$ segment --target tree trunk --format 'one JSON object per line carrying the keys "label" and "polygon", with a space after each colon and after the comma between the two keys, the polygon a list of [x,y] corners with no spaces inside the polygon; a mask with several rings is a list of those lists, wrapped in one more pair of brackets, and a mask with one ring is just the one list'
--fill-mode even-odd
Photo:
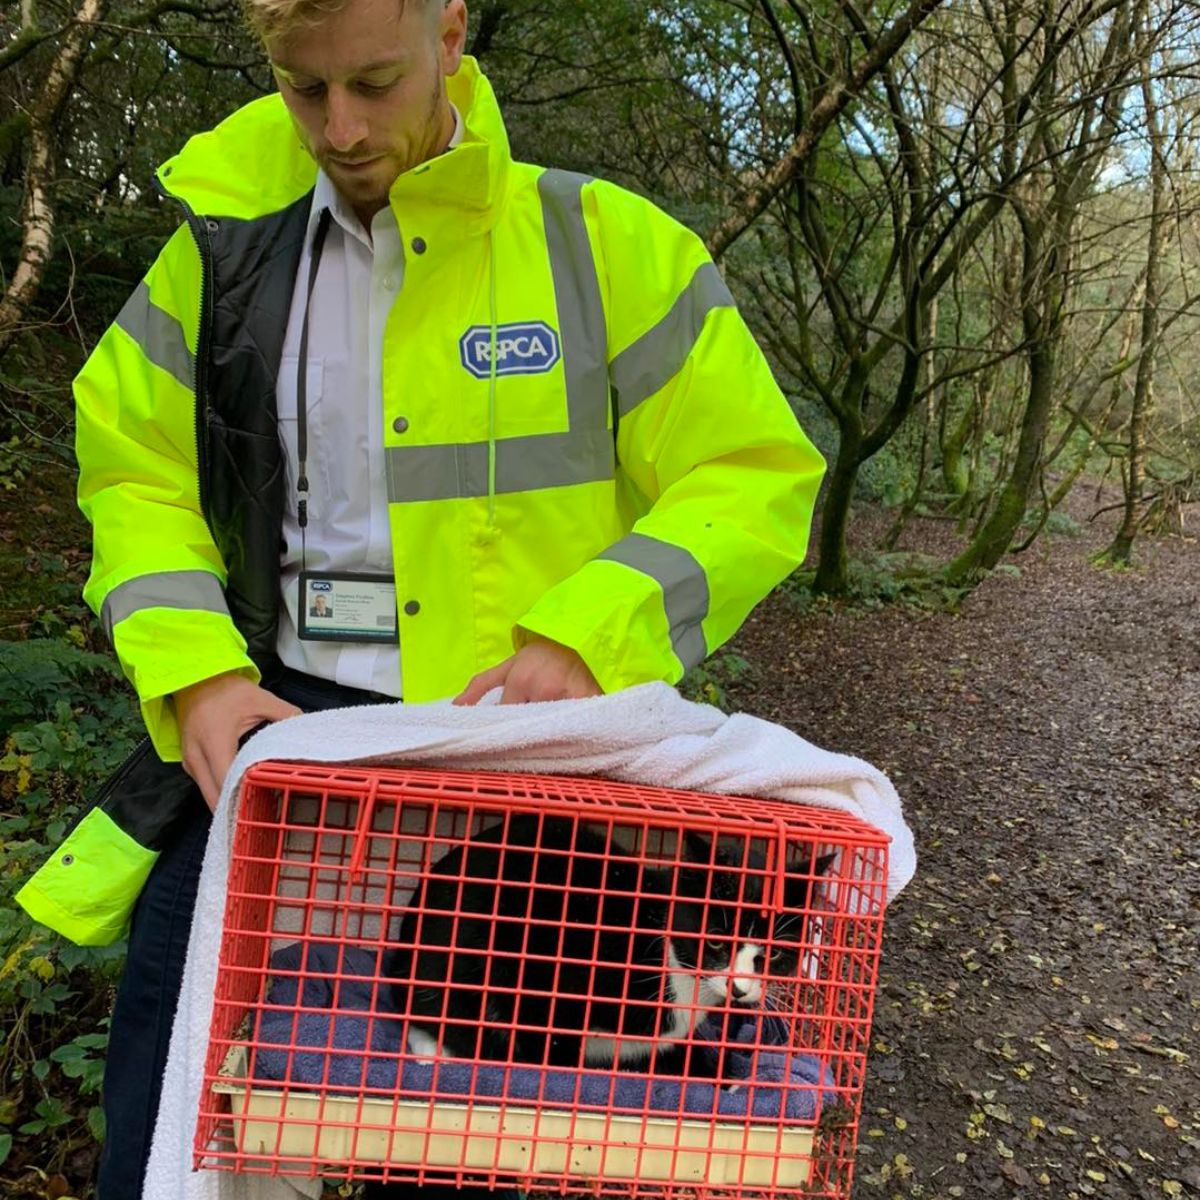
{"label": "tree trunk", "polygon": [[986,371],[981,381],[976,379],[972,401],[972,424],[970,434],[966,489],[963,496],[951,506],[951,511],[959,514],[957,529],[960,536],[964,534],[980,503],[978,498],[979,482],[983,467],[983,457],[985,446],[985,433],[988,427],[999,368]]}
{"label": "tree trunk", "polygon": [[820,531],[818,568],[813,587],[818,594],[843,595],[848,589],[848,559],[846,535],[857,475],[862,459],[863,430],[858,406],[840,423],[841,435],[833,468],[829,475],[823,505]]}
{"label": "tree trunk", "polygon": [[920,503],[923,494],[928,466],[930,436],[933,420],[931,415],[932,398],[924,407],[924,415],[919,453],[917,474],[910,494],[902,504],[893,523],[880,542],[880,549],[890,552],[894,550],[906,525]]}
{"label": "tree trunk", "polygon": [[491,50],[496,36],[508,12],[509,5],[506,0],[490,0],[480,8],[477,30],[469,51],[473,57],[481,59],[486,57]]}
{"label": "tree trunk", "polygon": [[[1042,450],[1053,406],[1059,326],[1055,325],[1031,346],[1029,357],[1029,390],[1016,453],[1011,472],[992,513],[966,550],[948,565],[946,576],[949,583],[956,586],[973,584],[986,572],[995,567],[1006,552],[1025,513],[1030,493],[1040,465]],[[1047,297],[1046,309],[1052,312],[1057,302],[1055,298]]]}
{"label": "tree trunk", "polygon": [[1141,345],[1129,427],[1128,455],[1124,472],[1125,498],[1122,523],[1109,547],[1098,559],[1122,567],[1132,566],[1132,548],[1140,526],[1144,476],[1146,433],[1153,402],[1153,386],[1160,326],[1161,264],[1167,215],[1165,201],[1167,165],[1165,160],[1164,137],[1152,75],[1152,64],[1148,51],[1144,54],[1141,87],[1146,121],[1151,143],[1151,214],[1142,312]]}
{"label": "tree trunk", "polygon": [[968,494],[970,474],[964,452],[974,423],[974,414],[970,403],[965,407],[959,419],[954,422],[948,420],[948,399],[943,411],[940,442],[942,480],[946,490],[952,497],[951,508],[962,502]]}
{"label": "tree trunk", "polygon": [[104,16],[110,0],[82,0],[73,23],[66,33],[50,66],[40,95],[30,115],[30,146],[26,174],[25,200],[22,211],[23,240],[19,259],[6,292],[0,302],[0,357],[4,354],[14,339],[37,294],[52,254],[55,216],[50,190],[53,178],[57,119],[76,81],[94,27]]}
{"label": "tree trunk", "polygon": [[[1014,553],[1022,553],[1032,545],[1045,527],[1050,517],[1066,498],[1086,469],[1092,453],[1100,441],[1100,434],[1107,426],[1120,400],[1124,372],[1119,366],[1129,358],[1134,334],[1133,313],[1126,322],[1112,378],[1107,406],[1096,419],[1088,417],[1086,400],[1073,412],[1071,421],[1061,435],[1057,446],[1044,458],[1043,471],[1057,461],[1076,431],[1082,427],[1087,437],[1049,496],[1044,498],[1043,508],[1033,530],[1022,544],[1014,549]],[[1142,282],[1140,280],[1129,296],[1134,303],[1140,303]]]}

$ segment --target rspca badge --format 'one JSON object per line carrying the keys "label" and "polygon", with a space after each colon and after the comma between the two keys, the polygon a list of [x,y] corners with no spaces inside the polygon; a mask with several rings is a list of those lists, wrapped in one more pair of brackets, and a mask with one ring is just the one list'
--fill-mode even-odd
{"label": "rspca badge", "polygon": [[[547,373],[558,363],[562,355],[558,334],[545,322],[527,322],[497,326],[495,334],[495,373],[498,377]],[[492,352],[492,331],[490,326],[472,326],[460,339],[461,364],[477,379],[490,379]]]}

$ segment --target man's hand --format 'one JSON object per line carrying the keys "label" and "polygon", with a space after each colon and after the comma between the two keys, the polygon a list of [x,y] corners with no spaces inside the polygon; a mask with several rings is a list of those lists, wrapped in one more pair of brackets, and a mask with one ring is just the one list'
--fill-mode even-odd
{"label": "man's hand", "polygon": [[602,694],[602,690],[582,658],[567,646],[545,639],[536,639],[523,647],[514,655],[494,667],[475,676],[460,695],[453,701],[455,705],[474,706],[486,693],[499,686],[504,687],[500,703],[505,704],[585,698]]}
{"label": "man's hand", "polygon": [[210,810],[215,810],[225,777],[237,753],[239,740],[258,725],[298,715],[302,711],[236,673],[225,673],[197,683],[175,693],[174,702],[181,733],[182,765],[199,787]]}

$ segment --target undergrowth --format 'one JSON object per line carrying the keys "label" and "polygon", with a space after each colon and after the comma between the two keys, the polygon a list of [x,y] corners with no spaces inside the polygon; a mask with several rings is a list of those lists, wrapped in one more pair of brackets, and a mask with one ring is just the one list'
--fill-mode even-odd
{"label": "undergrowth", "polygon": [[77,1174],[80,1157],[93,1156],[104,1131],[98,1099],[107,1039],[107,1013],[123,947],[81,948],[65,942],[31,921],[13,900],[17,891],[50,854],[81,813],[87,798],[131,751],[140,733],[136,707],[112,658],[85,648],[82,631],[59,615],[45,613],[39,627],[50,634],[20,642],[0,642],[0,990],[0,1008],[7,1016],[0,1051],[0,1161],[21,1195],[28,1189],[42,1195],[36,1181]]}
{"label": "undergrowth", "polygon": [[[933,556],[914,552],[868,552],[850,562],[846,591],[835,598],[814,592],[816,569],[807,568],[796,571],[780,586],[780,591],[794,605],[803,610],[833,603],[842,603],[866,609],[878,609],[897,603],[926,610],[956,612],[967,595],[974,589],[970,586],[952,586],[945,581],[943,561]],[[992,570],[993,575],[1020,577],[1020,569],[1012,564],[1001,564]]]}
{"label": "undergrowth", "polygon": [[732,652],[722,652],[714,655],[698,666],[691,669],[679,683],[679,689],[686,698],[695,702],[708,704],[731,713],[737,704],[730,690],[742,683],[753,683],[754,667],[746,659]]}

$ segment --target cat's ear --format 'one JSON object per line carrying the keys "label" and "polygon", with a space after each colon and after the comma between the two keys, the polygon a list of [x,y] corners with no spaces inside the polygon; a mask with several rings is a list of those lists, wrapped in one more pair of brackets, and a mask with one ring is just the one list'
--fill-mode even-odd
{"label": "cat's ear", "polygon": [[710,865],[714,861],[712,841],[690,830],[685,832],[684,837],[683,856],[685,861],[697,864]]}
{"label": "cat's ear", "polygon": [[837,851],[835,851],[819,856],[815,861],[813,874],[818,877],[828,874],[830,869],[837,858]]}
{"label": "cat's ear", "polygon": [[820,878],[828,873],[838,856],[838,852],[834,851],[812,858],[810,847],[800,847],[801,856],[792,862],[788,868],[788,873],[799,876]]}
{"label": "cat's ear", "polygon": [[803,858],[791,866],[785,880],[785,907],[795,910],[806,908],[812,899],[812,893],[821,877],[826,875],[837,857],[837,851],[819,856],[814,860]]}
{"label": "cat's ear", "polygon": [[803,874],[790,872],[785,876],[784,885],[784,902],[783,906],[787,911],[797,912],[808,908],[811,901],[813,883],[806,870]]}

